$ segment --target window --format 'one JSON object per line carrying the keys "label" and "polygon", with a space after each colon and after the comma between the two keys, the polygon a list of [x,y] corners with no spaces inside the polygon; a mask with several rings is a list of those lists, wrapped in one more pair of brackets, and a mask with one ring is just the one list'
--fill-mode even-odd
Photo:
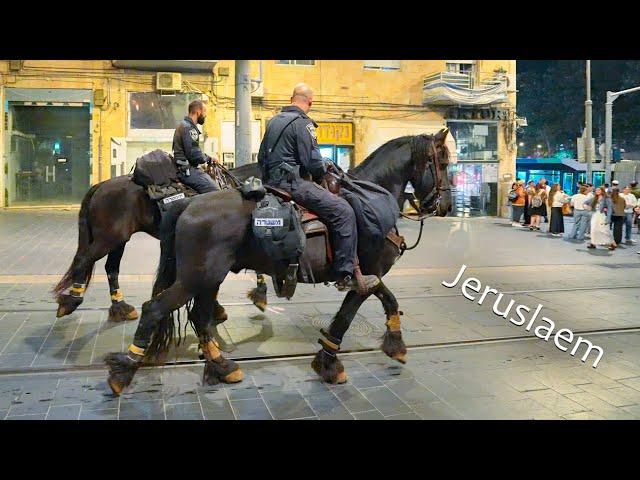
{"label": "window", "polygon": [[276,60],[276,64],[285,65],[310,66],[314,66],[315,64],[315,60]]}
{"label": "window", "polygon": [[131,92],[129,100],[129,128],[133,130],[173,130],[177,125],[188,113],[188,106],[191,101],[201,98],[201,94],[191,93],[177,93],[174,95],[161,95],[156,92]]}
{"label": "window", "polygon": [[475,60],[446,60],[446,71],[450,73],[466,74],[472,76],[475,72]]}
{"label": "window", "polygon": [[458,161],[498,161],[497,130],[497,123],[489,123],[450,121],[448,125],[456,142]]}
{"label": "window", "polygon": [[364,60],[364,69],[369,70],[395,71],[400,70],[400,60]]}

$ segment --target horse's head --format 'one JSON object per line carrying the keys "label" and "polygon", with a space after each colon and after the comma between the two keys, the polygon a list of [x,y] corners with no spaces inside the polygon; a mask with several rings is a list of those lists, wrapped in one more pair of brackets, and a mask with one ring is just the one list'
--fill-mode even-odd
{"label": "horse's head", "polygon": [[420,208],[418,214],[435,214],[439,216],[446,216],[452,209],[451,193],[448,170],[449,162],[449,152],[445,142],[449,130],[445,128],[434,135],[419,135],[414,138],[412,146],[412,156],[415,163],[414,174],[410,180],[414,188],[416,197]]}

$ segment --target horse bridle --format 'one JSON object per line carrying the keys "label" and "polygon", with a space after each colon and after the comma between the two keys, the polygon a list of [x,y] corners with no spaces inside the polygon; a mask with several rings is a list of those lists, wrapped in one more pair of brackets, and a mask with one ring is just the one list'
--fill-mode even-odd
{"label": "horse bridle", "polygon": [[[408,200],[411,206],[415,209],[418,214],[417,216],[404,214],[403,212],[399,213],[404,217],[413,221],[422,221],[437,214],[442,198],[442,192],[449,191],[450,187],[443,188],[438,166],[436,164],[438,160],[437,155],[437,151],[435,141],[432,140],[433,159],[427,162],[431,174],[435,181],[435,188],[420,202],[413,191],[412,195]],[[430,212],[423,212],[421,204],[429,201],[437,195],[433,208]]]}

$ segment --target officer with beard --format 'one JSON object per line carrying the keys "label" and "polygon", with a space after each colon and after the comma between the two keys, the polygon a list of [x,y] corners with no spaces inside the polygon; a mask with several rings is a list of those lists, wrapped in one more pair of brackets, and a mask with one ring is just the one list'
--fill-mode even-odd
{"label": "officer with beard", "polygon": [[189,104],[188,114],[177,127],[174,134],[173,145],[174,159],[178,167],[179,172],[178,177],[181,182],[201,193],[219,190],[218,186],[214,180],[197,166],[211,161],[211,157],[203,153],[199,146],[200,132],[196,124],[203,125],[207,114],[206,106],[202,100],[194,100]]}

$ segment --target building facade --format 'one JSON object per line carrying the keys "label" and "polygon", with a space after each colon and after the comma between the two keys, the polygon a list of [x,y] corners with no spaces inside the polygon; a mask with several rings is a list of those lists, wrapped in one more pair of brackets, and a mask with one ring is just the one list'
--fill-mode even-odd
{"label": "building facade", "polygon": [[[0,61],[0,104],[3,120],[0,126],[1,206],[60,205],[78,204],[90,185],[130,171],[139,155],[157,148],[170,151],[173,129],[186,112],[186,106],[194,97],[207,99],[209,114],[203,129],[204,150],[232,167],[235,163],[234,60],[178,61],[122,61],[118,60],[54,61]],[[515,60],[264,60],[251,62],[252,91],[252,149],[254,161],[266,124],[289,100],[294,84],[305,81],[316,91],[311,116],[319,123],[318,139],[323,155],[348,168],[355,166],[386,141],[404,135],[435,132],[446,126],[451,130],[449,145],[455,162],[451,168],[456,198],[456,214],[462,216],[507,214],[498,200],[505,197],[515,175],[515,139],[516,117]]]}

